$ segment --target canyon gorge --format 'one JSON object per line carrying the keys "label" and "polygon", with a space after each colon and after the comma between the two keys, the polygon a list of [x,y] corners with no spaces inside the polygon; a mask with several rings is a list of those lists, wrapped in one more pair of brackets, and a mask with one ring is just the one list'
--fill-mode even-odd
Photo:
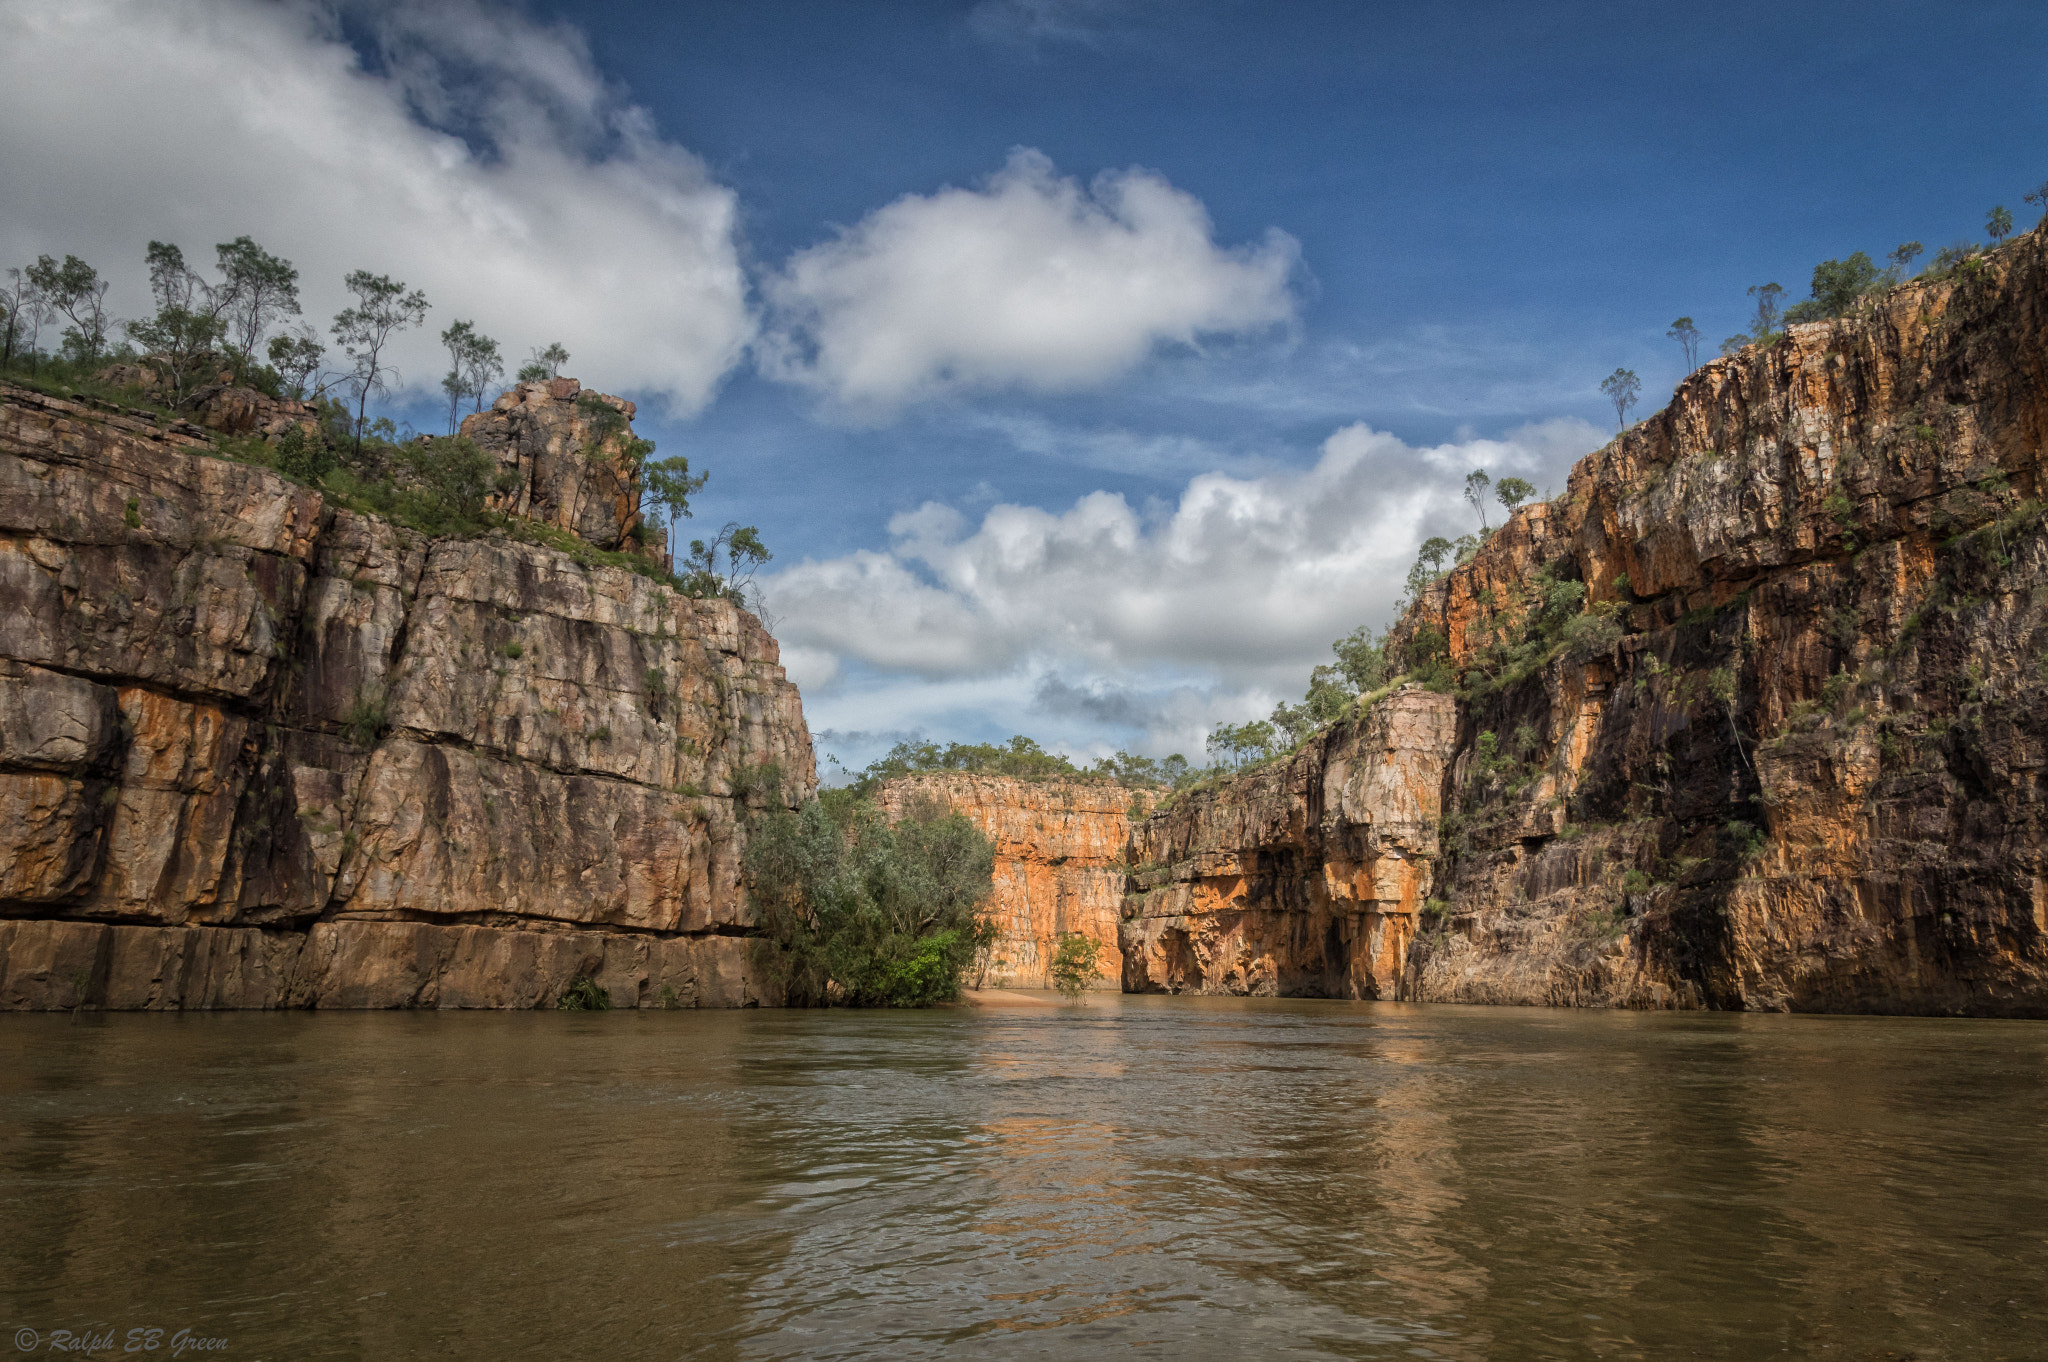
{"label": "canyon gorge", "polygon": [[[2048,543],[2041,474],[2048,415],[2048,243],[2035,234],[1698,367],[1665,407],[1577,463],[1562,497],[1518,508],[1463,561],[1422,586],[1388,637],[1398,679],[1281,758],[1173,793],[1101,781],[929,772],[884,782],[876,797],[894,817],[922,798],[957,809],[995,842],[997,943],[969,983],[1041,988],[1059,935],[1079,931],[1105,947],[1105,986],[1125,991],[1612,1007],[2048,1016],[2048,879],[2041,808],[2048,744]],[[511,528],[480,537],[428,537],[216,450],[218,433],[277,439],[307,416],[224,387],[201,395],[188,422],[92,400],[0,387],[0,1008],[547,1007],[585,978],[623,1007],[776,1004],[771,948],[756,936],[742,869],[749,817],[811,798],[817,774],[800,702],[760,621],[726,599],[688,597],[646,572],[629,403],[561,379],[520,385],[462,426],[500,473],[491,502]]]}

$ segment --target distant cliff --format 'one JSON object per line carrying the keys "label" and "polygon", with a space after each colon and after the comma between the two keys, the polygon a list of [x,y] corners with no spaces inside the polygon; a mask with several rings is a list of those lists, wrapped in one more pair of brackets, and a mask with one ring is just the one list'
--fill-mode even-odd
{"label": "distant cliff", "polygon": [[[434,539],[343,507],[264,468],[217,458],[198,427],[0,386],[0,1007],[546,1006],[587,976],[621,1005],[735,1005],[775,999],[749,931],[739,877],[746,810],[796,804],[816,787],[813,758],[797,695],[759,621],[723,599],[692,599],[596,550],[629,549],[639,498],[630,451],[632,405],[561,380],[518,387],[463,427],[498,464],[501,509],[560,531],[560,548],[509,535]],[[279,432],[302,415],[213,394],[214,427]]]}
{"label": "distant cliff", "polygon": [[[1180,991],[1338,994],[1446,1001],[2048,1016],[2048,789],[2048,524],[2044,524],[2043,447],[2048,434],[2048,246],[2036,232],[1939,280],[1899,286],[1851,317],[1791,327],[1782,340],[1704,365],[1666,407],[1578,464],[1562,499],[1521,509],[1471,559],[1425,590],[1395,631],[1396,651],[1442,695],[1405,691],[1314,741],[1297,756],[1153,818],[1134,832],[1133,858],[1161,863],[1134,876],[1123,908],[1127,983]],[[1360,828],[1395,829],[1408,886],[1347,897],[1330,888],[1354,877]],[[1333,765],[1363,741],[1366,751],[1405,752],[1405,777],[1333,811]],[[1365,738],[1411,722],[1429,705],[1444,745]],[[1171,883],[1180,906],[1163,917],[1158,896]]]}
{"label": "distant cliff", "polygon": [[985,966],[968,981],[976,987],[1051,988],[1049,968],[1061,934],[1079,932],[1101,943],[1103,974],[1094,987],[1114,990],[1119,981],[1118,916],[1127,871],[1122,859],[1133,821],[1149,812],[1158,796],[1105,781],[1055,779],[1035,780],[965,773],[925,773],[894,778],[880,785],[875,797],[892,819],[900,816],[917,797],[933,798],[964,815],[995,842],[994,893],[989,907],[1000,932]]}

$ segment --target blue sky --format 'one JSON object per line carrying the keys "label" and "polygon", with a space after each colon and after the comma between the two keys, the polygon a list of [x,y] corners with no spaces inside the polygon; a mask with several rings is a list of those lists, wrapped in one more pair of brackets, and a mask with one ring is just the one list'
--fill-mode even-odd
{"label": "blue sky", "polygon": [[[1651,410],[1683,371],[1666,327],[1688,313],[1713,343],[1743,326],[1748,285],[1776,279],[1796,298],[1821,258],[1979,236],[1985,212],[2048,177],[2043,131],[2048,12],[2036,5],[1267,5],[1100,0],[892,3],[319,5],[248,0],[21,0],[0,14],[0,243],[9,261],[77,249],[117,278],[116,311],[142,310],[141,243],[153,235],[198,244],[249,231],[306,271],[309,315],[332,313],[341,271],[363,265],[423,283],[444,322],[471,315],[515,352],[560,337],[584,382],[642,401],[641,431],[713,474],[694,525],[754,522],[777,555],[764,595],[823,749],[857,766],[902,734],[981,740],[1023,730],[1083,757],[1122,748],[1198,755],[1203,731],[1291,698],[1337,634],[1386,619],[1418,539],[1472,527],[1456,485],[1474,464],[1553,486],[1613,425],[1597,381],[1619,365],[1639,372]],[[172,156],[135,129],[167,120],[190,133]],[[428,336],[406,356],[416,390],[438,375]],[[429,405],[393,401],[427,429]]]}

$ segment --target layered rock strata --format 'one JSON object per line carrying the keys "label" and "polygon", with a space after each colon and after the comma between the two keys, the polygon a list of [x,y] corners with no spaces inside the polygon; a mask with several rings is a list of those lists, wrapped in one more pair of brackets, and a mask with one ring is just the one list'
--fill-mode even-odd
{"label": "layered rock strata", "polygon": [[1132,867],[1120,928],[1124,991],[1380,999],[1393,997],[1437,861],[1442,773],[1455,745],[1456,713],[1451,698],[1409,686],[1357,720],[1327,730],[1293,757],[1216,788],[1192,791],[1132,829]]}
{"label": "layered rock strata", "polygon": [[[2048,428],[2048,244],[2035,232],[1940,281],[1907,284],[1869,302],[1857,316],[1789,328],[1781,340],[1703,365],[1662,410],[1579,463],[1562,499],[1520,510],[1473,557],[1423,592],[1395,631],[1396,652],[1456,697],[1455,738],[1437,773],[1443,815],[1418,933],[1397,970],[1401,998],[1463,1002],[2048,1016],[2048,886],[2043,771],[2048,768],[2048,543],[2041,462]],[[1265,846],[1263,808],[1284,791],[1290,819],[1313,824],[1313,781],[1263,773],[1213,797],[1233,809],[1189,849],[1227,859]],[[1326,991],[1325,946],[1307,939],[1263,974],[1281,991]],[[1206,963],[1179,986],[1240,991],[1264,986]],[[1284,876],[1296,908],[1315,876]]]}
{"label": "layered rock strata", "polygon": [[927,773],[890,779],[877,791],[877,800],[892,819],[902,817],[917,799],[933,799],[962,814],[992,839],[995,849],[994,890],[990,910],[998,925],[999,937],[971,981],[976,987],[1051,988],[1050,965],[1062,934],[1079,933],[1099,943],[1101,975],[1091,987],[1115,990],[1124,971],[1117,932],[1127,867],[1123,859],[1132,824],[1150,812],[1158,795],[1106,782],[1071,780],[1032,780],[962,773]]}
{"label": "layered rock strata", "polygon": [[[435,540],[337,506],[263,468],[220,459],[200,439],[97,407],[0,388],[0,967],[0,1007],[534,1006],[551,1004],[576,977],[594,977],[622,1005],[727,1005],[773,999],[739,885],[748,808],[796,805],[816,784],[798,697],[758,621],[724,600],[693,600],[648,577],[507,537]],[[574,442],[590,412],[569,411],[570,435],[506,462],[528,475],[519,502],[617,544],[630,529],[638,498],[615,490],[613,452],[591,459]],[[629,405],[605,398],[603,440],[630,439]]]}

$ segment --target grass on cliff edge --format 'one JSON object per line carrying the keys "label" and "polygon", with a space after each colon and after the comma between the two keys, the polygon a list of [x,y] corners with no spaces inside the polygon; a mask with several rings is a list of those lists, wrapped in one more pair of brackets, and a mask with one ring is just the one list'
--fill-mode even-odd
{"label": "grass on cliff edge", "polygon": [[[606,566],[636,573],[686,596],[735,595],[722,584],[671,572],[654,559],[638,554],[600,549],[557,527],[488,510],[484,503],[490,492],[507,490],[495,484],[495,464],[470,441],[460,437],[431,437],[402,441],[389,420],[380,420],[357,446],[340,404],[315,400],[320,427],[310,435],[294,430],[274,444],[256,436],[214,435],[214,454],[229,461],[259,466],[318,491],[332,503],[437,538],[470,538],[499,534],[559,551],[583,567]],[[146,389],[108,385],[98,379],[109,359],[89,363],[43,357],[32,370],[25,362],[0,371],[0,380],[44,395],[105,405],[157,418],[160,423],[187,417]]]}
{"label": "grass on cliff edge", "polygon": [[963,816],[933,800],[916,800],[900,823],[891,824],[876,805],[847,791],[830,791],[795,812],[775,811],[757,821],[748,839],[744,862],[764,933],[780,947],[779,966],[791,1006],[925,1007],[957,998],[967,971],[996,938],[995,922],[983,911],[993,888],[994,843]]}

